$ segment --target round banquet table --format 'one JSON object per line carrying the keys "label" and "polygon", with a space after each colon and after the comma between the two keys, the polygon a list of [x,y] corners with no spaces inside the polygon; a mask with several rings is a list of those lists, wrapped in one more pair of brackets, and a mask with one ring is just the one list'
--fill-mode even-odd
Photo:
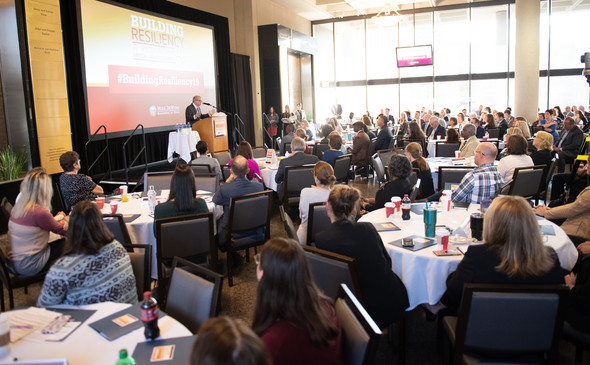
{"label": "round banquet table", "polygon": [[266,164],[266,157],[254,159],[259,165],[261,172],[261,176],[263,180],[266,187],[276,192],[277,190],[277,184],[275,180],[276,175],[278,170],[278,164]]}
{"label": "round banquet table", "polygon": [[[120,201],[120,196],[107,197],[107,201],[118,200],[118,208],[116,213],[122,214],[126,224],[131,240],[135,244],[148,244],[152,246],[152,278],[157,279],[157,262],[156,258],[157,246],[154,231],[154,217],[150,214],[147,200],[144,200],[136,194],[129,194],[127,203]],[[206,201],[209,211],[213,213],[214,219],[214,230],[216,230],[216,220],[220,218],[223,214],[223,207],[215,205],[212,201],[212,196],[210,192],[198,190],[197,195],[201,197]],[[158,199],[162,202],[166,202],[169,191],[163,189]],[[109,203],[105,202],[102,213],[111,213],[111,209]],[[139,217],[135,218],[131,222],[127,222],[132,215],[139,214]]]}
{"label": "round banquet table", "polygon": [[[410,305],[407,310],[411,310],[420,304],[426,303],[434,305],[438,302],[446,290],[446,280],[449,274],[455,270],[463,256],[436,256],[433,251],[442,249],[442,245],[435,245],[416,251],[412,251],[389,243],[407,236],[416,235],[424,237],[424,229],[423,216],[412,212],[410,221],[402,221],[401,213],[397,212],[387,220],[384,207],[364,215],[358,222],[384,223],[390,220],[402,230],[396,231],[387,231],[379,233],[386,249],[392,260],[392,269],[405,285],[408,293]],[[556,235],[543,235],[547,245],[555,250],[559,258],[562,268],[570,271],[576,263],[578,253],[572,242],[560,227],[542,217],[538,217],[540,224],[553,226]],[[473,204],[467,209],[455,208],[448,212],[437,212],[437,225],[444,225],[453,230],[459,227],[469,219],[470,213],[479,209],[479,205]],[[479,244],[471,242],[458,244],[453,243],[449,244],[449,250],[458,247],[465,253],[469,244]]]}
{"label": "round banquet table", "polygon": [[[48,359],[67,358],[69,365],[95,365],[115,364],[118,359],[119,349],[127,349],[129,354],[132,354],[137,343],[145,341],[143,326],[112,341],[108,341],[88,325],[100,319],[124,309],[131,305],[119,303],[106,302],[83,306],[58,306],[62,308],[89,309],[97,310],[90,318],[83,323],[62,342],[44,342],[28,340],[26,336],[17,342],[12,344],[8,355],[0,359],[3,362],[12,361],[15,357],[20,361]],[[167,315],[159,319],[159,325],[162,339],[188,336],[192,336],[191,332],[171,316]]]}

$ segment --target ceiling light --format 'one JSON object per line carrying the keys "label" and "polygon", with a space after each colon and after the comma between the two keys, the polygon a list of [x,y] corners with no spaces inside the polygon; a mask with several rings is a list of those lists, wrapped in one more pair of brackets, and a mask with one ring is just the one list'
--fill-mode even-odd
{"label": "ceiling light", "polygon": [[383,9],[376,15],[370,19],[377,24],[384,26],[392,26],[398,23],[401,17],[396,8],[387,3]]}

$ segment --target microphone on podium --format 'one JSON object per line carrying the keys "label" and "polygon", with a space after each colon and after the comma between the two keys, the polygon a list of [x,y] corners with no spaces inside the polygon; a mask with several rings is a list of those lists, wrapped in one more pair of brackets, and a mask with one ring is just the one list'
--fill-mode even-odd
{"label": "microphone on podium", "polygon": [[205,102],[203,102],[201,103],[208,106],[212,106],[213,108],[213,105],[209,103]]}

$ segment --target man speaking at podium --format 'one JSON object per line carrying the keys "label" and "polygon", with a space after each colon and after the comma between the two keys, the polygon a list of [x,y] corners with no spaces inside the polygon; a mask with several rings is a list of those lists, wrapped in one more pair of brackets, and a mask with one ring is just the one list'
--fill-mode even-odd
{"label": "man speaking at podium", "polygon": [[215,113],[215,108],[211,109],[210,114],[206,113],[207,114],[202,114],[201,111],[202,97],[197,95],[193,97],[193,101],[186,109],[185,113],[186,123],[191,125],[197,121],[206,118],[210,117],[210,115]]}

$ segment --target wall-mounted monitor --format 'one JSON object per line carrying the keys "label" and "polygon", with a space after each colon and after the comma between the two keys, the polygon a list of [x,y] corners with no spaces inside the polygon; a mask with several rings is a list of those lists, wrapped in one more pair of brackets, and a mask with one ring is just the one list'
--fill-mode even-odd
{"label": "wall-mounted monitor", "polygon": [[422,46],[400,47],[396,47],[397,64],[398,68],[403,67],[409,67],[431,65],[433,64],[432,51],[432,45],[420,45]]}

